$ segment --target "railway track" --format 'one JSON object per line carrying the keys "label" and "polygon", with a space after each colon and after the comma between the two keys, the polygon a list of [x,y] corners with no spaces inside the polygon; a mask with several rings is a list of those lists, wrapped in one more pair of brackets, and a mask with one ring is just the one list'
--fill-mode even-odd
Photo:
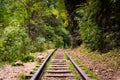
{"label": "railway track", "polygon": [[[37,71],[32,77],[31,80],[90,80],[90,79],[82,69],[77,66],[77,65],[71,57],[67,54],[66,53],[67,58],[66,60],[65,55],[63,51],[64,50],[58,49],[57,51],[55,50],[47,57]],[[80,75],[79,79],[76,79],[74,73],[73,75],[72,71],[69,66],[68,61],[69,59],[69,61],[74,67],[76,72]]]}

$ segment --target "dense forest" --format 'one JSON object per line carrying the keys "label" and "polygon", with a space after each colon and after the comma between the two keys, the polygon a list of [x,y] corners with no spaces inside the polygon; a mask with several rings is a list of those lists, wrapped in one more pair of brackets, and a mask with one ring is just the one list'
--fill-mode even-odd
{"label": "dense forest", "polygon": [[[28,55],[28,53],[33,52],[42,51],[46,49],[57,48],[74,48],[78,47],[82,44],[85,44],[85,46],[91,48],[92,51],[98,50],[100,52],[108,52],[109,50],[118,49],[120,46],[119,40],[120,38],[120,0],[0,0],[0,61],[4,62],[8,61],[10,62],[18,60],[23,58],[24,55]],[[20,56],[18,58],[18,55],[22,55]]]}
{"label": "dense forest", "polygon": [[119,38],[120,32],[119,30],[120,26],[120,5],[120,1],[118,0],[84,0],[77,0],[79,1],[73,0],[65,0],[66,10],[67,8],[68,13],[69,23],[69,27],[68,27],[73,39],[76,42],[72,45],[74,46],[78,46],[82,43],[84,43],[93,50],[98,50],[102,52],[106,52],[107,51],[115,48],[119,48],[120,44],[119,43],[120,36]]}

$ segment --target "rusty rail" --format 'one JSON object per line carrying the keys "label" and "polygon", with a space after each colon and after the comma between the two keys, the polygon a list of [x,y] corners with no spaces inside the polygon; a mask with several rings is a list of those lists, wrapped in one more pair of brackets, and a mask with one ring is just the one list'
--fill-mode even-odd
{"label": "rusty rail", "polygon": [[44,61],[41,65],[37,71],[32,77],[30,80],[38,80],[42,74],[43,70],[44,70],[45,66],[53,54],[57,49],[55,49]]}
{"label": "rusty rail", "polygon": [[76,70],[77,70],[79,74],[82,78],[84,80],[90,80],[90,79],[84,71],[78,66],[70,56],[66,53],[66,54],[68,58],[74,66]]}

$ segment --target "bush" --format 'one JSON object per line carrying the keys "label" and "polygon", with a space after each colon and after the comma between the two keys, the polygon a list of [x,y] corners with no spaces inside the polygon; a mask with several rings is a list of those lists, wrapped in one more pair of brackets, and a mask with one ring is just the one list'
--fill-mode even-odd
{"label": "bush", "polygon": [[55,48],[55,45],[50,41],[48,41],[46,45],[47,45],[47,49],[51,49]]}
{"label": "bush", "polygon": [[0,56],[4,51],[3,42],[1,38],[0,43]]}
{"label": "bush", "polygon": [[68,31],[63,27],[58,27],[55,29],[55,34],[56,32],[57,36],[55,36],[56,42],[56,47],[62,47],[66,48],[71,46],[71,37]]}
{"label": "bush", "polygon": [[85,20],[82,24],[81,22],[81,26],[80,33],[84,42],[90,47],[94,50],[94,49],[98,49],[100,36],[99,33],[100,32],[97,25],[95,24],[90,20],[86,21]]}
{"label": "bush", "polygon": [[119,28],[120,24],[119,11],[120,9],[119,4],[120,0],[102,0],[104,1],[98,0],[89,0],[91,1],[87,1],[87,3],[80,4],[81,7],[80,8],[76,10],[76,13],[80,16],[78,17],[81,24],[80,25],[81,28],[80,32],[82,36],[84,42],[88,45],[93,49],[99,50],[101,52],[106,52],[113,49],[118,48],[120,48],[120,42],[119,44],[120,34],[120,30]]}
{"label": "bush", "polygon": [[25,54],[21,55],[21,56],[20,60],[24,62],[33,62],[35,59],[35,55],[34,57],[33,53],[27,53],[29,54]]}
{"label": "bush", "polygon": [[[94,17],[93,19],[93,17],[97,11],[98,7],[97,6],[99,5],[95,5],[96,4],[92,1],[88,1],[88,4],[86,3],[81,4],[82,7],[80,8],[76,11],[78,15],[79,14],[81,17],[80,18],[78,17],[74,18],[78,21],[79,21],[80,30],[79,31],[81,36],[84,43],[87,43],[85,44],[93,50],[95,50],[99,49],[100,41],[99,43],[100,39],[100,31],[99,27],[96,22],[95,19]],[[95,10],[94,8],[96,6]],[[94,4],[91,4],[92,3]]]}
{"label": "bush", "polygon": [[45,50],[46,49],[46,45],[45,41],[46,41],[44,37],[38,37],[35,42],[34,44],[35,50],[36,51],[40,51],[40,52]]}
{"label": "bush", "polygon": [[63,37],[57,35],[56,34],[54,43],[56,48],[58,48],[63,47],[64,43],[63,41]]}
{"label": "bush", "polygon": [[2,50],[3,53],[0,55],[2,55],[1,60],[3,61],[7,61],[11,62],[16,60],[17,59],[19,58],[17,57],[21,55],[19,54],[24,52],[25,54],[27,51],[27,50],[29,43],[29,39],[27,35],[24,30],[19,27],[15,27],[9,26],[11,27],[6,27],[3,33],[2,38],[3,39],[0,43],[2,47],[0,50]]}

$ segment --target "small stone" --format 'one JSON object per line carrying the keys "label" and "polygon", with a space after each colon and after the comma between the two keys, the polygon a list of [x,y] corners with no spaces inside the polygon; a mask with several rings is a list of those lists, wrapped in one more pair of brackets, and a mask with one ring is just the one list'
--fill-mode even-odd
{"label": "small stone", "polygon": [[23,66],[23,62],[19,60],[19,61],[16,62],[12,65],[15,66]]}
{"label": "small stone", "polygon": [[113,72],[113,69],[108,69],[109,72]]}
{"label": "small stone", "polygon": [[96,73],[100,72],[98,71],[100,70],[95,70]]}
{"label": "small stone", "polygon": [[0,78],[0,80],[3,80],[3,78]]}
{"label": "small stone", "polygon": [[38,62],[42,62],[44,58],[44,56],[40,55],[42,56],[38,56],[37,59]]}

